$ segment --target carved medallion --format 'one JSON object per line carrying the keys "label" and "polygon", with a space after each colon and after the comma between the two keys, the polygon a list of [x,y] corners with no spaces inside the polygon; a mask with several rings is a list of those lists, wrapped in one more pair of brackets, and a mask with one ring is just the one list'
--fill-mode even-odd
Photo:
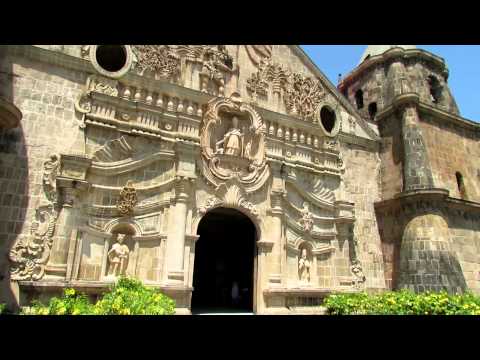
{"label": "carved medallion", "polygon": [[265,142],[266,128],[260,116],[250,105],[243,103],[236,94],[230,98],[218,98],[210,101],[205,112],[201,134],[201,143],[203,163],[203,174],[208,181],[217,187],[223,182],[235,178],[244,186],[248,187],[250,191],[261,186],[268,176],[268,167],[266,163],[265,148]]}

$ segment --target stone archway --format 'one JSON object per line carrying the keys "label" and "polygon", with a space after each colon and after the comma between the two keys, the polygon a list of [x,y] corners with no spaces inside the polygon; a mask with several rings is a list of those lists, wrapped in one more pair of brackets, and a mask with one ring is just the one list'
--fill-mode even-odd
{"label": "stone archway", "polygon": [[193,275],[193,290],[191,304],[192,314],[207,312],[220,312],[224,313],[237,312],[255,312],[255,299],[257,266],[256,261],[258,232],[255,225],[250,218],[238,210],[230,208],[218,207],[207,212],[199,222],[197,232],[199,236],[195,246],[195,255]]}

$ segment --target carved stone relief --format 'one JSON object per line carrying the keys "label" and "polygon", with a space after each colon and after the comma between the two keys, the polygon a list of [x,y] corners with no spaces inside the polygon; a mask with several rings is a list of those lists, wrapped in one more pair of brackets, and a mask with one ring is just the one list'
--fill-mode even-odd
{"label": "carved stone relief", "polygon": [[202,215],[217,207],[223,207],[234,208],[249,213],[254,217],[258,217],[259,213],[256,207],[252,202],[248,201],[246,195],[239,186],[239,184],[235,182],[224,183],[220,185],[217,191],[218,197],[216,196],[209,197],[204,204],[198,208],[198,213]]}
{"label": "carved stone relief", "polygon": [[312,120],[322,99],[326,93],[319,80],[316,80],[310,77],[306,77],[300,74],[293,74],[291,79],[288,84],[284,98],[286,107],[288,112],[293,115],[296,115],[305,120]]}
{"label": "carved stone relief", "polygon": [[134,208],[138,201],[136,191],[131,180],[129,180],[125,186],[120,192],[119,199],[117,203],[117,208],[119,212],[123,215],[128,215],[133,213]]}
{"label": "carved stone relief", "polygon": [[350,270],[353,276],[353,285],[356,289],[361,290],[366,280],[363,271],[360,261],[356,260],[351,264]]}
{"label": "carved stone relief", "polygon": [[271,58],[272,55],[273,45],[244,45],[247,53],[250,59],[255,66],[259,66],[262,60],[266,58]]}
{"label": "carved stone relief", "polygon": [[310,232],[312,231],[314,222],[312,213],[309,210],[309,206],[307,202],[304,202],[303,207],[301,211],[301,216],[302,216],[299,221],[299,223],[302,227],[305,232]]}
{"label": "carved stone relief", "polygon": [[167,79],[174,79],[180,74],[180,56],[172,49],[167,45],[135,45],[132,49],[137,58],[136,60],[135,67],[141,75],[146,69],[154,73],[156,77]]}
{"label": "carved stone relief", "polygon": [[200,139],[203,163],[203,175],[213,185],[217,187],[223,182],[235,178],[243,185],[252,188],[261,186],[268,176],[268,169],[265,154],[265,138],[266,130],[263,121],[257,112],[250,106],[244,103],[237,97],[217,98],[209,102],[204,116]]}
{"label": "carved stone relief", "polygon": [[58,195],[56,187],[56,178],[59,172],[59,167],[60,161],[58,155],[54,154],[44,163],[43,184],[44,193],[48,202],[37,207],[34,219],[31,226],[31,234],[26,241],[20,240],[14,245],[9,254],[9,258],[12,263],[11,270],[11,276],[12,280],[39,280],[45,275],[45,265],[47,264],[53,242],[53,237],[58,216]]}

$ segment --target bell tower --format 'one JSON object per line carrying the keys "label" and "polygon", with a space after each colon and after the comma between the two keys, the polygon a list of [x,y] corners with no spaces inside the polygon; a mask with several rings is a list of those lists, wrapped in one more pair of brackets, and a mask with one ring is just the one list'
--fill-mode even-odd
{"label": "bell tower", "polygon": [[[452,249],[445,209],[449,192],[438,179],[441,175],[437,170],[430,123],[440,124],[440,128],[445,126],[443,118],[459,118],[459,111],[448,85],[448,69],[443,59],[413,45],[371,45],[366,48],[357,67],[339,83],[338,88],[354,105],[360,113],[378,133],[381,139],[380,153],[382,181],[382,201],[375,203],[386,268],[386,279],[392,289],[408,288],[417,292],[429,290],[436,291],[445,289],[451,292],[462,291],[465,287],[458,261]],[[432,168],[432,158],[435,164]],[[440,258],[448,260],[442,262]]]}

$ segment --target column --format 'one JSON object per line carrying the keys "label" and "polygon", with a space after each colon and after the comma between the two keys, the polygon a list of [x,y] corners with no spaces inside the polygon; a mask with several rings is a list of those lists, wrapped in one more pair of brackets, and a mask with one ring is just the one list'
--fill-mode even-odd
{"label": "column", "polygon": [[270,268],[271,272],[269,276],[269,286],[280,286],[282,278],[281,270],[282,250],[282,216],[283,218],[282,200],[283,192],[272,192],[271,199],[272,207],[269,212],[270,218],[270,226],[268,230],[268,236],[273,244],[272,254],[270,260]]}
{"label": "column", "polygon": [[63,199],[55,225],[55,234],[50,254],[48,263],[46,267],[46,274],[56,276],[65,277],[67,270],[67,260],[69,252],[69,244],[72,231],[75,227],[75,216],[74,201],[76,194],[74,187],[64,187],[62,190]]}
{"label": "column", "polygon": [[187,204],[189,197],[191,179],[187,177],[183,177],[177,176],[175,184],[175,195],[174,200],[175,204],[171,212],[170,217],[167,242],[167,254],[166,258],[167,264],[167,283],[171,284],[180,285],[184,283],[184,253],[186,228]]}

